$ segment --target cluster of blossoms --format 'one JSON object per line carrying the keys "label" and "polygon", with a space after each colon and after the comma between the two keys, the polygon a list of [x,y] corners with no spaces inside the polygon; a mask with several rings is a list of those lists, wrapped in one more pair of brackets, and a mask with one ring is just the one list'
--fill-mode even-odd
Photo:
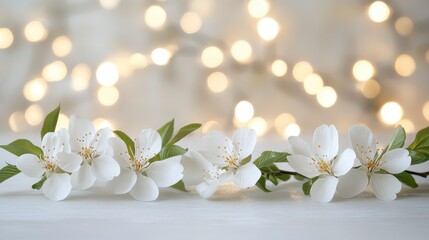
{"label": "cluster of blossoms", "polygon": [[[168,123],[158,130],[145,129],[133,140],[120,131],[113,132],[110,128],[95,129],[90,121],[71,116],[69,128],[54,131],[57,119],[50,117],[56,121],[49,127],[50,120],[46,120],[42,132],[42,140],[40,148],[28,141],[21,139],[1,147],[18,156],[16,166],[9,164],[0,170],[0,182],[5,180],[21,172],[29,177],[41,179],[32,187],[41,190],[46,197],[54,201],[64,200],[70,193],[72,188],[84,190],[93,186],[96,181],[105,182],[108,189],[115,194],[129,194],[134,198],[141,201],[152,201],[158,198],[159,188],[172,187],[186,191],[193,188],[204,198],[211,198],[220,184],[233,181],[242,190],[256,185],[264,191],[269,191],[265,185],[267,180],[277,185],[279,181],[286,181],[294,174],[298,180],[307,179],[303,186],[304,193],[309,194],[317,202],[330,202],[336,193],[342,197],[350,198],[355,196],[369,188],[380,200],[393,200],[401,189],[403,183],[411,187],[418,187],[410,173],[425,176],[429,174],[405,171],[412,165],[429,160],[429,128],[421,130],[414,141],[408,148],[404,148],[405,132],[402,127],[396,128],[391,143],[384,148],[380,147],[370,130],[364,126],[357,125],[350,128],[348,133],[352,148],[346,149],[339,154],[339,138],[337,130],[333,125],[323,125],[315,130],[312,145],[299,137],[289,137],[291,152],[265,152],[255,159],[251,157],[257,141],[256,133],[253,129],[243,128],[236,130],[231,139],[218,131],[210,131],[202,140],[204,151],[188,151],[174,144],[179,140],[199,128],[201,124],[190,124],[180,129],[173,138],[174,120]],[[297,172],[282,171],[275,163],[286,162]],[[58,118],[59,107],[56,113]]]}

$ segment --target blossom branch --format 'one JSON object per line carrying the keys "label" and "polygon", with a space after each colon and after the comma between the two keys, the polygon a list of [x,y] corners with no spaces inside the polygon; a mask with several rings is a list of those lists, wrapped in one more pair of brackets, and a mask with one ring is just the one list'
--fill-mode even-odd
{"label": "blossom branch", "polygon": [[426,178],[429,176],[429,172],[420,172],[422,173],[418,172],[410,171],[406,170],[408,171],[404,171],[410,174],[415,175]]}

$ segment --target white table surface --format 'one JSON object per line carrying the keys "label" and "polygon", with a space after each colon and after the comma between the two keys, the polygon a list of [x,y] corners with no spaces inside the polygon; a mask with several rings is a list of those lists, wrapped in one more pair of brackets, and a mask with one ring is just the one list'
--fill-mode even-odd
{"label": "white table surface", "polygon": [[[39,192],[31,189],[31,184],[37,182],[21,174],[0,184],[0,239],[138,239],[297,239],[426,239],[429,235],[429,179],[417,178],[420,185],[420,189],[411,189],[404,187],[397,200],[388,202],[377,200],[371,193],[364,193],[353,199],[334,198],[333,202],[326,204],[317,203],[302,194],[300,182],[290,182],[277,187],[273,193],[264,193],[255,187],[247,190],[240,190],[232,185],[222,186],[211,200],[201,199],[196,192],[185,193],[170,189],[162,189],[158,200],[154,202],[138,202],[128,195],[110,195],[100,185],[88,191],[73,191],[66,200],[59,202],[51,202]],[[0,151],[0,158],[10,158],[10,154]],[[429,169],[427,165],[422,168]]]}

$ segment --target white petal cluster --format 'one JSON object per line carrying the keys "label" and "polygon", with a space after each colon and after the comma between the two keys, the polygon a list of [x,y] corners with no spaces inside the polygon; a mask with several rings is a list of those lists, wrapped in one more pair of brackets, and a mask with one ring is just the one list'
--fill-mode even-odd
{"label": "white petal cluster", "polygon": [[114,150],[114,155],[121,168],[121,174],[108,183],[108,187],[114,194],[123,194],[128,193],[137,200],[144,201],[152,201],[157,199],[159,194],[159,188],[172,186],[183,178],[183,167],[180,162],[182,156],[177,156],[165,159],[161,161],[155,161],[151,162],[150,159],[157,155],[161,151],[162,143],[161,137],[157,131],[153,129],[143,129],[134,142],[135,148],[134,153],[130,153],[125,144],[121,139],[117,138],[110,139],[109,143]]}
{"label": "white petal cluster", "polygon": [[256,133],[253,129],[245,128],[241,128],[234,132],[232,139],[228,138],[222,132],[216,131],[211,131],[203,139],[203,144],[205,151],[199,152],[191,151],[184,155],[182,161],[184,168],[184,176],[183,180],[186,185],[191,186],[196,186],[196,191],[204,198],[209,198],[213,195],[220,184],[233,180],[236,185],[242,189],[254,186],[261,176],[261,172],[252,161],[246,161],[253,151],[256,144]]}

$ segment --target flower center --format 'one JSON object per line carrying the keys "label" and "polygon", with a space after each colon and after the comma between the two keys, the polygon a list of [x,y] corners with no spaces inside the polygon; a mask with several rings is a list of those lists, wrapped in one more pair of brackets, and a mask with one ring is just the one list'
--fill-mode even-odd
{"label": "flower center", "polygon": [[218,181],[221,175],[227,171],[224,169],[219,168],[216,166],[214,170],[210,170],[202,169],[203,173],[203,177],[206,182],[211,183],[215,181]]}
{"label": "flower center", "polygon": [[324,160],[323,159],[323,158],[327,158],[327,155],[323,154],[321,158],[318,154],[316,154],[311,158],[313,161],[313,162],[309,164],[314,164],[316,167],[318,172],[321,173],[326,173],[330,175],[333,175],[333,172],[330,164]]}
{"label": "flower center", "polygon": [[357,144],[356,145],[356,146],[359,150],[359,152],[363,159],[367,160],[366,161],[365,163],[362,163],[362,166],[366,168],[368,173],[376,172],[380,170],[382,165],[381,158],[382,154],[384,150],[383,148],[379,147],[379,143],[377,141],[376,145],[376,149],[375,151],[371,150],[371,146],[365,146]]}
{"label": "flower center", "polygon": [[231,141],[227,138],[225,138],[225,142],[226,142],[225,146],[221,147],[222,146],[217,146],[218,150],[223,149],[224,153],[224,155],[220,154],[216,155],[218,156],[216,157],[220,159],[228,165],[228,167],[237,168],[239,167],[239,160],[242,152],[242,148],[240,146],[240,142],[237,142],[233,143],[234,149],[231,149],[227,147],[228,145],[228,141]]}
{"label": "flower center", "polygon": [[42,147],[44,154],[41,156],[39,156],[39,162],[43,163],[42,164],[42,168],[46,170],[47,171],[53,171],[55,170],[57,161],[56,156],[54,156],[56,148],[54,147],[48,148],[50,147],[43,146]]}
{"label": "flower center", "polygon": [[79,150],[79,155],[83,157],[85,161],[86,160],[92,159],[96,157],[96,151],[94,147],[92,146],[88,146],[90,147],[82,147],[80,152]]}

